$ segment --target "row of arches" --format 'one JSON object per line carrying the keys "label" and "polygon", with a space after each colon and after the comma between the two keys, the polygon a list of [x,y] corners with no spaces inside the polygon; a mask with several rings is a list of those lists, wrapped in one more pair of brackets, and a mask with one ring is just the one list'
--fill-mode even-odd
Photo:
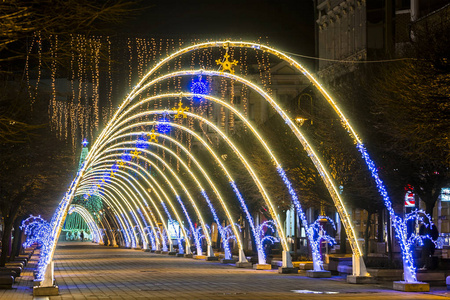
{"label": "row of arches", "polygon": [[[132,90],[96,141],[63,200],[55,213],[53,226],[55,237],[59,234],[61,223],[73,197],[87,193],[99,196],[113,211],[118,225],[121,229],[127,246],[137,247],[140,240],[143,248],[162,249],[173,249],[172,240],[167,237],[167,224],[175,219],[180,225],[186,223],[187,227],[181,226],[178,238],[180,246],[183,239],[187,247],[179,247],[178,251],[190,252],[191,241],[196,246],[197,253],[201,253],[201,236],[206,240],[208,257],[213,255],[212,243],[204,215],[210,213],[217,224],[221,224],[210,196],[214,196],[229,224],[235,224],[236,220],[230,212],[229,201],[236,201],[249,222],[257,248],[259,264],[265,264],[265,259],[261,241],[243,195],[226,164],[202,136],[192,130],[181,121],[167,122],[164,116],[171,116],[176,120],[190,118],[207,125],[220,137],[239,159],[256,186],[268,210],[277,233],[283,250],[283,267],[292,267],[287,240],[276,208],[272,199],[246,157],[226,134],[211,121],[183,106],[183,98],[203,98],[233,112],[247,127],[265,150],[285,187],[288,191],[309,238],[312,249],[315,270],[322,270],[322,262],[312,228],[308,223],[297,193],[270,145],[270,138],[262,136],[251,122],[225,100],[209,95],[190,93],[169,93],[146,97],[150,88],[172,78],[201,75],[221,78],[242,84],[258,94],[262,100],[270,104],[293,133],[319,173],[335,205],[349,240],[353,255],[353,275],[367,275],[359,244],[344,203],[326,166],[288,113],[279,106],[276,100],[260,87],[241,76],[221,71],[205,70],[188,70],[159,75],[157,71],[166,63],[186,53],[208,47],[223,47],[227,52],[229,47],[245,47],[268,52],[288,62],[312,82],[334,109],[368,165],[373,164],[361,140],[333,99],[310,73],[286,54],[266,46],[251,43],[226,41],[206,43],[190,46],[175,53],[162,60],[152,68]],[[201,162],[178,141],[159,129],[163,126],[169,126],[189,135],[210,154],[210,163],[216,164],[220,168],[234,193],[236,199],[225,199]],[[178,106],[171,109],[149,109],[149,103],[162,99],[179,99]],[[162,144],[159,139],[175,144],[196,167],[191,169],[181,157]],[[240,236],[236,226],[231,226],[239,251],[239,261],[246,261]],[[165,152],[182,166],[185,173],[182,179],[165,159]],[[184,182],[188,178],[195,184],[202,199],[194,197]],[[43,273],[54,252],[54,244],[48,250],[48,258],[41,263]],[[158,173],[157,180],[149,173],[148,165]],[[199,221],[202,234],[193,224],[193,218]],[[219,231],[225,241],[226,231],[220,226]],[[385,200],[389,211],[393,211],[386,194]],[[225,245],[225,257],[230,257],[230,252]],[[375,181],[379,180],[377,173],[372,171]],[[161,156],[155,149],[163,149]],[[157,165],[162,165],[164,170]]]}

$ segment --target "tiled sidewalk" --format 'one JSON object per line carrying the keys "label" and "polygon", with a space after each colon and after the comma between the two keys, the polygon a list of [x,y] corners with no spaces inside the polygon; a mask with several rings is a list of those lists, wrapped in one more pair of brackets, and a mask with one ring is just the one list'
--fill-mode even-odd
{"label": "tiled sidewalk", "polygon": [[[247,269],[240,269],[215,262],[208,262],[126,249],[112,248],[94,245],[87,243],[63,243],[58,247],[55,257],[55,274],[61,295],[49,298],[52,300],[57,299],[317,299],[362,299],[366,300],[379,299],[444,299],[450,296],[444,287],[434,289],[432,293],[406,293],[396,292],[380,285],[349,285],[340,276],[329,279],[311,279],[300,275],[279,274],[275,271],[258,271]],[[31,299],[31,285],[22,284],[25,288],[20,287],[13,292],[0,293],[0,299]],[[302,290],[316,291],[323,294],[299,294],[295,292]]]}

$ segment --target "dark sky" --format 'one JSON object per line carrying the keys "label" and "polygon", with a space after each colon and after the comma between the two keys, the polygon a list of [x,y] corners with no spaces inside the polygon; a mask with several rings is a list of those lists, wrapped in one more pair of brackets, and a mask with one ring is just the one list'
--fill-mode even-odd
{"label": "dark sky", "polygon": [[312,0],[252,0],[248,1],[242,0],[231,0],[227,1],[215,0],[144,0],[140,6],[150,6],[142,11],[140,16],[126,27],[126,31],[132,30],[134,34],[152,37],[216,39],[233,38],[254,41],[259,37],[268,36],[270,45],[279,49],[307,55],[314,55],[314,13]]}

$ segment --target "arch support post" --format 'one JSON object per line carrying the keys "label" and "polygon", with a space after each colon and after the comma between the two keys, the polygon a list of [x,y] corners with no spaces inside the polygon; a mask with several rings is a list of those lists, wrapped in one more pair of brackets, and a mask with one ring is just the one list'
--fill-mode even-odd
{"label": "arch support post", "polygon": [[54,264],[53,259],[47,266],[44,275],[44,280],[40,281],[38,286],[34,286],[33,289],[33,296],[57,296],[59,293],[59,288],[54,283]]}
{"label": "arch support post", "polygon": [[293,267],[292,260],[291,256],[289,251],[284,250],[282,253],[282,266],[278,268],[278,273],[283,274],[294,273],[298,273],[298,269]]}
{"label": "arch support post", "polygon": [[353,274],[347,276],[347,282],[350,283],[358,284],[367,283],[373,283],[375,282],[374,277],[370,276],[370,275],[367,271],[363,258],[363,257],[353,253],[352,258],[352,270]]}
{"label": "arch support post", "polygon": [[236,264],[236,267],[241,268],[252,268],[252,263],[248,262],[247,258],[246,257],[243,249],[239,249],[239,260]]}
{"label": "arch support post", "polygon": [[150,252],[150,249],[149,244],[144,241],[143,244],[143,249],[141,249],[145,252]]}
{"label": "arch support post", "polygon": [[186,246],[185,251],[186,249],[184,256],[184,257],[189,258],[193,258],[193,255],[190,248],[189,243],[186,243],[185,248]]}
{"label": "arch support post", "polygon": [[208,245],[207,248],[207,254],[206,261],[218,261],[219,259],[219,258],[215,256],[213,249],[214,248],[210,245]]}

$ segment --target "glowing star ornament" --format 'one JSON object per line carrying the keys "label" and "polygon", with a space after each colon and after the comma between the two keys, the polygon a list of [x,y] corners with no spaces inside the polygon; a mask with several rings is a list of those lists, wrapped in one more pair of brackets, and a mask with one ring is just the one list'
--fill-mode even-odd
{"label": "glowing star ornament", "polygon": [[87,147],[88,143],[89,144],[86,138],[84,138],[82,142],[83,147]]}
{"label": "glowing star ornament", "polygon": [[230,74],[234,74],[234,66],[236,66],[238,62],[237,60],[229,61],[230,55],[226,52],[222,61],[218,59],[216,62],[217,65],[221,65],[221,72],[228,71],[229,71]]}
{"label": "glowing star ornament", "polygon": [[132,158],[137,158],[142,152],[137,150],[136,148],[135,150],[131,152],[132,156]]}
{"label": "glowing star ornament", "polygon": [[[200,74],[198,77],[198,80],[194,82],[193,83],[191,86],[191,92],[194,94],[204,95],[208,94],[208,90],[207,85],[202,81],[202,77]],[[194,96],[193,98],[199,100],[203,99],[203,97]]]}
{"label": "glowing star ornament", "polygon": [[173,117],[176,119],[183,117],[183,118],[187,118],[185,111],[187,111],[190,109],[187,107],[182,107],[183,105],[181,101],[180,101],[178,105],[178,108],[174,107],[173,106],[172,110],[177,112],[177,114]]}
{"label": "glowing star ornament", "polygon": [[157,143],[158,143],[158,138],[160,134],[159,133],[155,133],[155,130],[153,129],[150,131],[152,132],[146,135],[149,137],[149,142],[153,141]]}

